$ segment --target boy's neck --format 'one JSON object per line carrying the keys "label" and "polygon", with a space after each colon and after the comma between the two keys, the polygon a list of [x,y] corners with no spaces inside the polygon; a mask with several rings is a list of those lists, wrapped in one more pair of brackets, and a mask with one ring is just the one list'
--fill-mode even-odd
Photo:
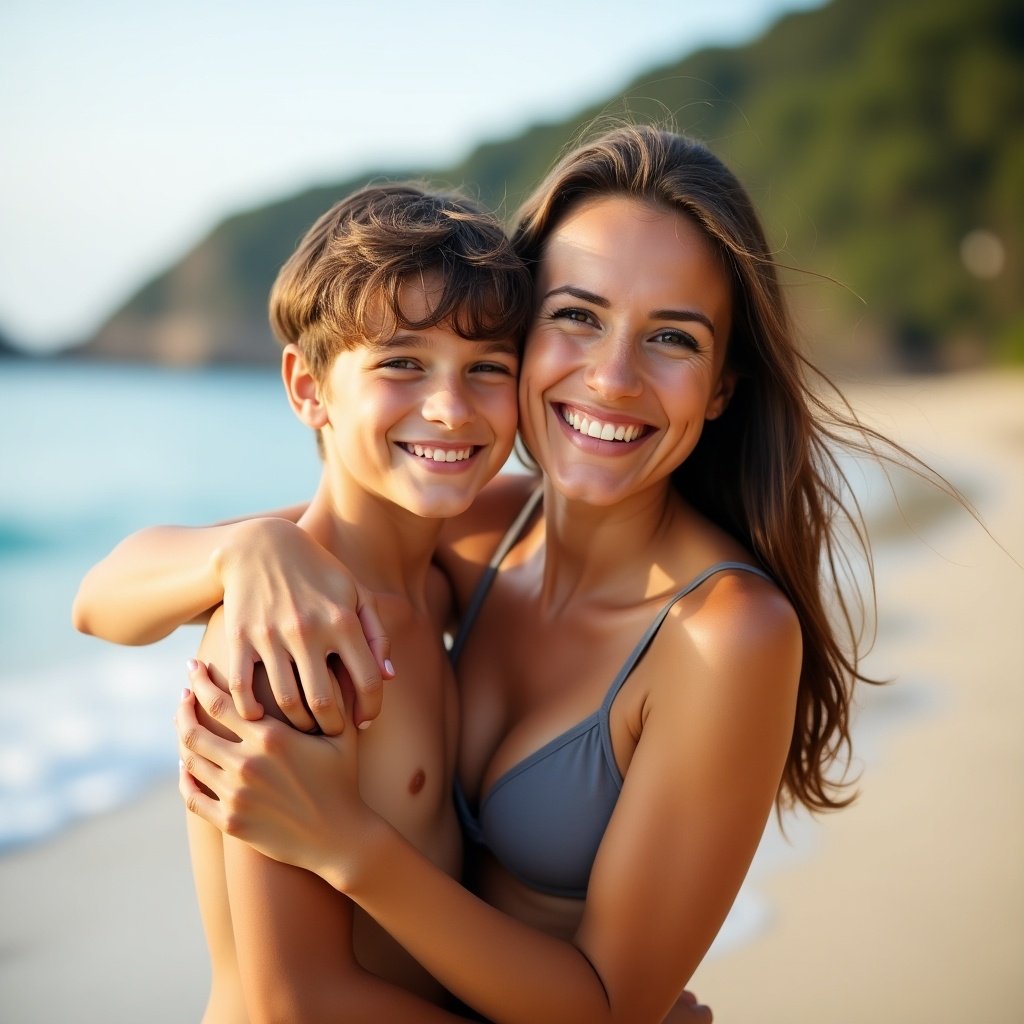
{"label": "boy's neck", "polygon": [[417,516],[398,506],[356,487],[333,485],[325,471],[315,494],[299,524],[349,569],[357,580],[374,591],[401,596],[418,602],[424,595],[428,571],[443,521]]}

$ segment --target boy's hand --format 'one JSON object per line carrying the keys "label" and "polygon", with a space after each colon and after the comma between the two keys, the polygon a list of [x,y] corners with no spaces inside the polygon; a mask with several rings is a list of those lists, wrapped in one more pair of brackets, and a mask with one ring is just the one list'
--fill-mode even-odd
{"label": "boy's hand", "polygon": [[263,713],[252,692],[253,665],[262,661],[277,702],[292,725],[306,732],[317,727],[328,736],[341,733],[345,719],[327,663],[332,654],[338,655],[352,681],[356,697],[352,721],[362,728],[380,714],[384,679],[395,675],[389,659],[391,645],[378,615],[373,595],[352,578],[343,565],[299,527],[283,519],[258,519],[239,523],[230,543],[223,546],[216,561],[224,592],[224,617],[229,646],[228,682],[239,715],[253,721]]}

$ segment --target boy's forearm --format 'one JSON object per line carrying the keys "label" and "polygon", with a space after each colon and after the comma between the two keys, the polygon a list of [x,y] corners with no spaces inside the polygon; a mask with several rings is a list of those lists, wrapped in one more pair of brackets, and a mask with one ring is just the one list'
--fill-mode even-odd
{"label": "boy's forearm", "polygon": [[156,642],[184,623],[202,620],[207,612],[222,601],[223,589],[218,570],[218,562],[227,527],[155,527],[145,529],[125,539],[89,571],[81,583],[73,605],[72,619],[76,629],[115,643],[138,645]]}
{"label": "boy's forearm", "polygon": [[207,527],[162,526],[146,528],[126,538],[89,571],[81,583],[73,605],[72,620],[76,629],[112,642],[131,645],[149,644],[165,637],[180,625],[205,620],[210,610],[224,599],[220,564],[223,552],[239,526],[258,518],[282,518],[295,523],[306,508],[304,504],[269,513],[224,521]]}

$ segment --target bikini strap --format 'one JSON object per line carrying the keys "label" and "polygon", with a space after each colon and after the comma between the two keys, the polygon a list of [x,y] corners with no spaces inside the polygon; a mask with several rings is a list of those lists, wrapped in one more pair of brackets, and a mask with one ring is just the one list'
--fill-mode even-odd
{"label": "bikini strap", "polygon": [[471,599],[461,620],[449,654],[451,664],[456,664],[466,640],[498,571],[500,564],[525,532],[542,497],[543,489],[538,486],[530,495],[520,511],[510,525],[490,560],[472,595]]}
{"label": "bikini strap", "polygon": [[613,680],[602,706],[603,711],[607,714],[616,695],[646,651],[670,611],[675,604],[700,586],[709,578],[717,573],[729,570],[737,570],[746,572],[762,577],[770,582],[774,582],[769,574],[755,566],[740,562],[725,561],[715,564],[705,570],[669,599],[644,633]]}

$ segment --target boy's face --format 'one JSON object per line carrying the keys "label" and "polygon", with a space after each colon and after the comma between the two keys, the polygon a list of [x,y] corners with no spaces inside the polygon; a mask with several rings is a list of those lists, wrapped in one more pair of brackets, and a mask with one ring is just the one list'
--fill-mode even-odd
{"label": "boy's face", "polygon": [[[465,510],[485,483],[502,468],[511,451],[517,424],[517,355],[515,341],[476,341],[463,339],[444,323],[422,331],[399,330],[387,341],[363,344],[339,354],[330,369],[324,396],[329,422],[322,430],[328,470],[422,517],[449,517]],[[412,279],[402,286],[400,298],[404,313],[413,320],[428,316],[438,282],[428,275],[423,281]]]}

